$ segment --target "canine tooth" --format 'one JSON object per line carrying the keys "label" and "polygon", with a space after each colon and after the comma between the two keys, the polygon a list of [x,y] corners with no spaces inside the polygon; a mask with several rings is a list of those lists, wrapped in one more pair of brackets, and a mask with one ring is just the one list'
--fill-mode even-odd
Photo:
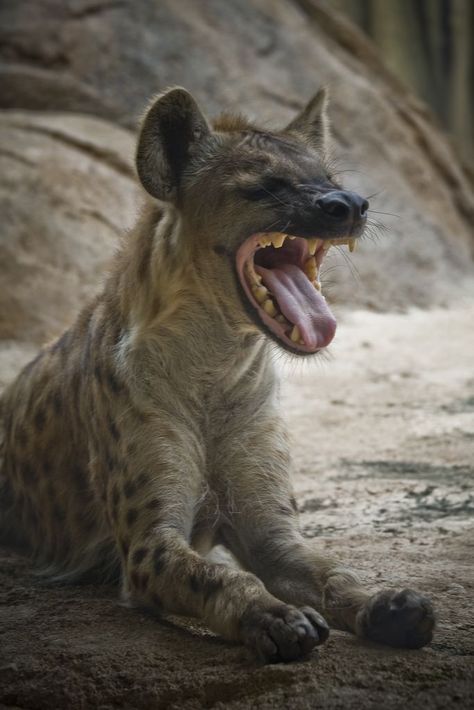
{"label": "canine tooth", "polygon": [[286,235],[281,233],[276,233],[272,240],[272,243],[274,247],[279,248],[282,246],[286,238]]}
{"label": "canine tooth", "polygon": [[305,263],[304,268],[305,273],[311,281],[315,280],[317,275],[317,266],[316,261],[314,257],[310,257]]}
{"label": "canine tooth", "polygon": [[288,236],[290,240],[293,240],[297,237],[289,235],[288,235]]}
{"label": "canine tooth", "polygon": [[309,252],[310,255],[313,256],[318,248],[320,244],[321,240],[317,238],[313,238],[315,239],[311,239],[307,240]]}
{"label": "canine tooth", "polygon": [[252,288],[252,291],[254,296],[258,303],[262,304],[267,298],[269,293],[265,286],[261,285],[260,286],[256,286]]}
{"label": "canine tooth", "polygon": [[279,313],[281,314],[276,315],[275,318],[276,321],[284,325],[290,324],[289,323],[283,314]]}
{"label": "canine tooth", "polygon": [[323,242],[323,247],[324,251],[328,251],[331,246],[332,246],[333,242],[333,240],[327,240]]}
{"label": "canine tooth", "polygon": [[295,343],[299,341],[301,337],[300,334],[300,332],[298,326],[295,325],[292,330],[290,335],[290,339]]}
{"label": "canine tooth", "polygon": [[356,242],[355,238],[348,239],[349,251],[352,252],[354,251],[356,246]]}
{"label": "canine tooth", "polygon": [[271,299],[267,299],[263,304],[263,308],[266,313],[271,316],[275,316],[278,312],[275,307],[273,302]]}
{"label": "canine tooth", "polygon": [[319,291],[321,291],[321,284],[317,280],[313,280],[313,286]]}

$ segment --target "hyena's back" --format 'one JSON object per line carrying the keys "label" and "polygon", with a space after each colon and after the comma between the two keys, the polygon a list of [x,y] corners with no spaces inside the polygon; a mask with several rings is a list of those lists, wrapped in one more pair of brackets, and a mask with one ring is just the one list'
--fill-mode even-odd
{"label": "hyena's back", "polygon": [[99,360],[92,368],[92,351],[104,337],[103,328],[93,344],[93,320],[98,324],[97,310],[101,306],[96,302],[83,312],[75,325],[53,344],[43,349],[4,393],[1,400],[0,416],[3,437],[1,465],[0,535],[10,541],[28,546],[51,572],[75,577],[100,566],[105,574],[118,565],[111,532],[103,513],[105,490],[101,492],[92,474],[91,460],[96,454],[89,433],[95,429],[99,440],[96,405],[93,396],[94,381],[102,380]]}

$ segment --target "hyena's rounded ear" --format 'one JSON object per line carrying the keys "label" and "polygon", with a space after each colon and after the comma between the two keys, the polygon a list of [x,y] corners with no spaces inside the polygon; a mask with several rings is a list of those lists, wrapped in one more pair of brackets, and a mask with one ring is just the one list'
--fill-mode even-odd
{"label": "hyena's rounded ear", "polygon": [[285,133],[293,134],[306,142],[312,147],[321,152],[325,152],[328,149],[330,140],[330,130],[329,121],[327,113],[328,99],[328,91],[326,87],[322,87],[299,114],[295,117],[285,129]]}
{"label": "hyena's rounded ear", "polygon": [[174,201],[177,196],[182,173],[196,145],[205,137],[210,134],[210,127],[193,97],[185,89],[178,87],[167,91],[155,99],[145,114],[139,136],[136,155],[136,165],[139,178],[145,188],[152,196],[165,201]]}

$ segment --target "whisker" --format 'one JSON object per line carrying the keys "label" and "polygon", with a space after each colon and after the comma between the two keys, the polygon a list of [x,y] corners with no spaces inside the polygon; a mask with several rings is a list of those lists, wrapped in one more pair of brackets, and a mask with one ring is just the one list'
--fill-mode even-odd
{"label": "whisker", "polygon": [[377,214],[390,216],[398,218],[401,218],[401,216],[397,214],[379,211],[378,211],[370,209],[367,211],[370,212],[374,214]]}
{"label": "whisker", "polygon": [[362,280],[360,273],[346,253],[342,249],[341,247],[336,246],[337,251],[342,255],[346,262],[356,283],[361,284]]}

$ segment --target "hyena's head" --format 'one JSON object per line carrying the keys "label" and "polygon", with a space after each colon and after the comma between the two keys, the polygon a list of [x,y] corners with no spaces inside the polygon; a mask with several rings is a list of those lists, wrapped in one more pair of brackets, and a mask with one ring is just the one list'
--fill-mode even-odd
{"label": "hyena's head", "polygon": [[284,130],[270,132],[257,128],[240,117],[223,115],[210,125],[191,96],[184,89],[175,88],[158,97],[145,115],[137,148],[137,169],[142,184],[151,195],[161,201],[172,202],[180,214],[183,238],[200,274],[207,278],[209,290],[231,309],[233,321],[255,325],[286,349],[299,354],[311,354],[327,346],[334,336],[336,323],[320,290],[318,275],[323,258],[332,243],[349,244],[350,249],[365,227],[368,202],[356,193],[344,190],[331,178],[327,166],[328,121],[326,115],[326,93],[322,89]]}

